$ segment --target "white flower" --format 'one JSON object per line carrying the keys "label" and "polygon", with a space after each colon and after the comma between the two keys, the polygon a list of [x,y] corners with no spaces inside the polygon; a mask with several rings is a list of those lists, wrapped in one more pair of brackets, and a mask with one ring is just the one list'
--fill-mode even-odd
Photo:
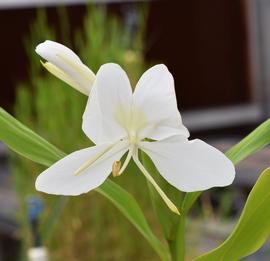
{"label": "white flower", "polygon": [[42,63],[45,68],[54,75],[73,87],[84,94],[89,95],[91,87],[95,80],[95,75],[87,66],[83,64],[78,56],[71,50],[65,46],[59,43],[48,40],[38,45],[35,50],[41,57],[48,62]]}
{"label": "white flower", "polygon": [[[145,176],[153,185],[171,210],[178,213],[177,209],[149,174],[140,161],[137,151],[142,150],[150,157],[162,176],[172,185],[182,191],[188,192],[205,190],[217,186],[225,186],[231,184],[235,175],[235,170],[231,161],[222,153],[213,147],[198,139],[190,141],[188,140],[189,132],[183,124],[177,107],[173,77],[164,65],[156,65],[144,73],[140,79],[133,94],[127,74],[116,64],[104,64],[98,71],[83,117],[83,132],[97,145],[92,147],[77,151],[65,157],[46,170],[37,178],[36,185],[37,190],[53,194],[72,195],[79,195],[97,187],[103,183],[113,170],[113,175],[120,175],[124,170],[132,158]],[[128,152],[121,168],[120,167],[120,159]]]}

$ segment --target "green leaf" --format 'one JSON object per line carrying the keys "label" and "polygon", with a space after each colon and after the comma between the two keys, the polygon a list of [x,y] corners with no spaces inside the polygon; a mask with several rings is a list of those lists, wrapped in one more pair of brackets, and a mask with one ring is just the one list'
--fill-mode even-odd
{"label": "green leaf", "polygon": [[241,141],[226,152],[227,157],[230,158],[233,163],[236,164],[243,160],[244,159],[260,150],[270,143],[270,119],[268,119],[259,126]]}
{"label": "green leaf", "polygon": [[[260,150],[270,143],[270,119],[268,119],[259,126],[247,136],[237,144],[235,145],[225,153],[228,158],[236,165],[244,159]],[[186,214],[192,206],[196,201],[199,196],[200,196],[201,192],[194,192],[190,193],[186,193],[182,208]]]}
{"label": "green leaf", "polygon": [[210,252],[202,256],[195,259],[197,261],[224,261],[228,260],[232,261],[236,261],[255,252],[261,247],[268,237],[270,233],[270,207],[269,209],[270,201],[270,192],[269,188],[270,180],[270,168],[267,168],[261,175],[250,193],[237,225],[231,234],[225,242],[217,248]]}
{"label": "green leaf", "polygon": [[46,166],[49,166],[57,160],[65,156],[65,154],[35,133],[26,127],[0,107],[0,141],[4,142],[8,146],[13,150],[19,154],[28,158],[35,162],[39,163]]}
{"label": "green leaf", "polygon": [[[0,140],[9,146],[13,150],[18,153],[35,162],[48,166],[61,159],[65,154],[54,146],[22,124],[17,120],[1,108],[0,109]],[[169,260],[168,252],[164,245],[159,241],[153,233],[148,224],[141,209],[136,201],[131,194],[130,194],[118,185],[110,180],[107,180],[103,185],[95,190],[110,200],[129,220],[147,240],[162,260]],[[60,196],[58,200],[62,200]],[[50,220],[50,222],[54,222]]]}

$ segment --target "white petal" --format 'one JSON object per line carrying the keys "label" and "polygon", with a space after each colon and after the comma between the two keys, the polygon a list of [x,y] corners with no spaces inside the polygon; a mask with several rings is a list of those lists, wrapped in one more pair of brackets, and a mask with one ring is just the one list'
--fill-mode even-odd
{"label": "white petal", "polygon": [[83,64],[78,56],[71,50],[65,46],[59,43],[48,40],[36,46],[36,51],[41,57],[48,62],[42,63],[46,69],[54,75],[67,83],[79,91],[86,95],[88,95],[95,79],[95,75],[87,66]]}
{"label": "white petal", "polygon": [[135,89],[134,96],[134,104],[143,110],[146,115],[148,123],[148,127],[145,131],[145,135],[149,138],[159,140],[177,134],[187,137],[189,136],[189,132],[182,123],[181,117],[177,107],[173,76],[171,75],[166,66],[161,64],[162,65],[156,65],[145,72],[140,79]]}
{"label": "white petal", "polygon": [[[36,188],[37,190],[51,194],[64,195],[78,195],[89,191],[101,185],[109,175],[112,170],[113,163],[121,158],[127,150],[127,142],[119,142],[108,151],[108,147],[113,145],[111,144],[104,144],[84,149],[74,152],[57,162],[38,176],[36,183]],[[97,159],[94,163],[79,174],[76,175],[76,171],[90,159]]]}
{"label": "white petal", "polygon": [[202,141],[198,139],[190,141],[180,136],[176,136],[161,141],[153,142],[141,142],[140,147],[144,152],[148,154],[163,177],[173,186],[182,191],[188,192],[205,190],[214,187],[220,187],[229,185],[233,182],[235,175],[235,170],[232,163],[222,152]]}
{"label": "white petal", "polygon": [[96,76],[96,80],[93,86],[83,117],[83,129],[86,135],[96,144],[118,140],[124,137],[128,134],[123,126],[123,121],[129,120],[132,97],[132,92],[129,80],[126,74],[119,65],[110,63],[101,66]]}

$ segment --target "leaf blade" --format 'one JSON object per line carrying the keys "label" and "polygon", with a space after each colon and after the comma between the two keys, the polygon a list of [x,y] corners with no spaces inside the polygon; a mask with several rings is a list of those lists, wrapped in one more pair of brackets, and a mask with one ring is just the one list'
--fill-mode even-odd
{"label": "leaf blade", "polygon": [[270,168],[267,168],[261,175],[252,190],[248,198],[239,220],[235,228],[229,237],[218,247],[210,252],[203,255],[195,259],[195,261],[222,261],[229,260],[236,261],[255,252],[261,247],[268,237],[270,233],[270,211],[269,207],[270,201],[270,193],[269,189],[270,179]]}
{"label": "leaf blade", "polygon": [[46,166],[50,166],[57,159],[61,158],[66,155],[58,149],[47,141],[25,126],[1,108],[0,109],[0,141],[4,142],[6,145],[19,154],[28,158],[36,162]]}
{"label": "leaf blade", "polygon": [[248,135],[238,143],[226,152],[226,156],[236,165],[237,164],[244,159],[255,153],[263,148],[270,143],[270,119],[268,119],[260,125]]}

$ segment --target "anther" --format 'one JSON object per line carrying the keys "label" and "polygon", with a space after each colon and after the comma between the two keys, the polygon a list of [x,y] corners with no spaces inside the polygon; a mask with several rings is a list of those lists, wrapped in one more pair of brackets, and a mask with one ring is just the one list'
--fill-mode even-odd
{"label": "anther", "polygon": [[119,176],[120,175],[119,171],[120,173],[121,165],[121,161],[115,161],[112,166],[112,176],[115,177]]}

